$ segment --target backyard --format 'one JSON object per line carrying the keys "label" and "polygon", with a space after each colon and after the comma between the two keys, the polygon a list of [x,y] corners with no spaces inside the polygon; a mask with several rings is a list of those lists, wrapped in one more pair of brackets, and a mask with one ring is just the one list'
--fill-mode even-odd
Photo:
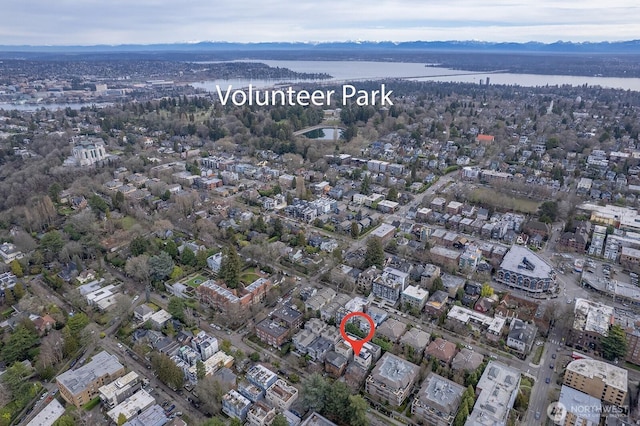
{"label": "backyard", "polygon": [[240,274],[240,281],[244,283],[246,285],[244,286],[249,285],[261,277],[258,274],[256,267],[250,267],[248,268],[243,270]]}
{"label": "backyard", "polygon": [[527,214],[533,214],[537,212],[539,204],[539,202],[528,199],[518,198],[505,194],[500,193],[494,189],[482,187],[475,188],[467,194],[467,200],[481,205],[490,206],[497,210],[503,211],[506,210],[513,210]]}

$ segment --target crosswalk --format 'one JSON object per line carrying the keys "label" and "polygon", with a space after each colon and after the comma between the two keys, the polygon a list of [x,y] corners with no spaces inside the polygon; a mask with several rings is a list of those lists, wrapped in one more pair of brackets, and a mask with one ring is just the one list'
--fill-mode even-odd
{"label": "crosswalk", "polygon": [[564,343],[559,340],[554,339],[550,339],[549,341],[548,339],[548,343],[549,343],[556,345],[560,345]]}

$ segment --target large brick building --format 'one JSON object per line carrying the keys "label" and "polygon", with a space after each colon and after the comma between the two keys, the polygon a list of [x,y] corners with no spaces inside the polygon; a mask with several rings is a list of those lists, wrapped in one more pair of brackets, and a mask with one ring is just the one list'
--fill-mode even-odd
{"label": "large brick building", "polygon": [[227,288],[222,282],[211,280],[206,281],[196,288],[196,292],[197,296],[201,303],[204,303],[231,316],[240,320],[245,317],[248,313],[250,306],[257,304],[264,300],[268,291],[272,286],[271,279],[260,277],[248,286],[240,290]]}
{"label": "large brick building", "polygon": [[74,405],[78,408],[87,403],[99,395],[99,390],[103,385],[107,384],[124,375],[125,369],[123,365],[119,363],[116,357],[104,351],[103,351],[92,357],[90,362],[75,370],[68,370],[60,375],[56,379],[57,385],[61,396],[69,403]]}

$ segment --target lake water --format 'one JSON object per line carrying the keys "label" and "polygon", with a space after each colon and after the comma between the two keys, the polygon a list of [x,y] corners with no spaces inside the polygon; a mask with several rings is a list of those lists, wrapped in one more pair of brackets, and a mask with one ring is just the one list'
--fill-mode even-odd
{"label": "lake water", "polygon": [[331,128],[321,128],[302,134],[306,137],[310,139],[327,140],[335,140],[340,139],[343,133],[341,129]]}
{"label": "lake water", "polygon": [[[520,74],[497,72],[493,73],[456,70],[431,66],[427,67],[422,63],[355,61],[308,61],[252,60],[252,62],[261,62],[273,67],[284,67],[297,72],[316,73],[327,73],[333,77],[329,80],[322,81],[338,83],[352,81],[382,79],[406,79],[420,81],[429,81],[475,83],[486,82],[488,77],[491,84],[512,85],[527,87],[559,86],[564,85],[579,86],[584,85],[629,90],[640,91],[640,78],[597,77],[554,75]],[[256,88],[272,87],[277,84],[286,83],[296,83],[296,80],[238,79],[234,80],[212,80],[193,83],[194,87],[214,92],[218,84],[224,92],[228,85],[232,85],[234,89],[248,87],[250,83]]]}
{"label": "lake water", "polygon": [[113,105],[112,103],[53,103],[47,104],[43,103],[31,104],[27,103],[23,104],[3,103],[0,102],[0,108],[7,111],[14,110],[29,112],[34,112],[43,108],[50,111],[54,111],[69,108],[75,110],[79,110],[85,107],[91,107],[102,108]]}

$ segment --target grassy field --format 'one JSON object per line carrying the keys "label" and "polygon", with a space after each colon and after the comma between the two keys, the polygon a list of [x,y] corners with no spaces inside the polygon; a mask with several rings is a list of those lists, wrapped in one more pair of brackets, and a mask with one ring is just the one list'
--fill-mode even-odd
{"label": "grassy field", "polygon": [[121,219],[121,224],[123,229],[128,231],[129,230],[131,229],[136,222],[137,221],[133,218],[129,216],[126,216]]}
{"label": "grassy field", "polygon": [[205,281],[208,279],[202,275],[198,274],[189,278],[185,283],[186,285],[191,287],[196,288]]}
{"label": "grassy field", "polygon": [[240,281],[241,281],[246,285],[248,285],[252,283],[261,277],[258,274],[258,270],[254,267],[249,267],[247,268],[242,270],[240,274]]}
{"label": "grassy field", "polygon": [[533,364],[539,364],[543,354],[544,346],[543,347],[542,345],[537,347],[533,360]]}
{"label": "grassy field", "polygon": [[253,273],[244,273],[240,276],[240,280],[247,285],[248,285],[260,278],[257,274]]}
{"label": "grassy field", "polygon": [[522,213],[531,214],[537,212],[540,203],[536,201],[532,200],[513,197],[505,194],[502,194],[490,188],[481,187],[472,190],[468,197],[469,202],[481,204],[487,206],[491,206],[498,210],[514,210]]}

